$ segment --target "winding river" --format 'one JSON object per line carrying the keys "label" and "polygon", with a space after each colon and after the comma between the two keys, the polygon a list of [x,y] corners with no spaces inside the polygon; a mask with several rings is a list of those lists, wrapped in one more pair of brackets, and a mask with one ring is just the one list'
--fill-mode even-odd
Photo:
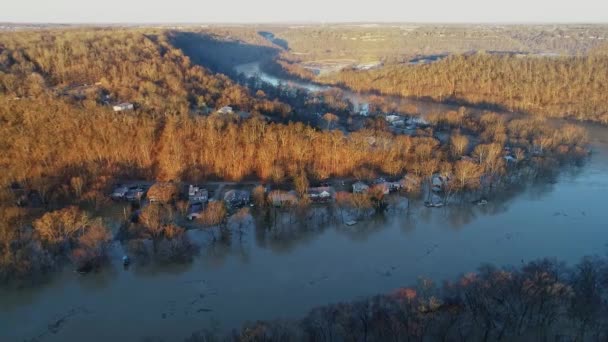
{"label": "winding river", "polygon": [[[354,112],[359,112],[371,102],[376,95],[370,94],[364,94],[351,91],[347,89],[297,80],[289,80],[277,77],[267,72],[262,69],[259,62],[238,65],[234,68],[236,72],[247,77],[257,77],[262,81],[274,86],[284,85],[305,90],[311,92],[319,92],[331,90],[339,90],[343,97],[352,103]],[[416,107],[418,113],[443,112],[450,110],[457,110],[459,106],[427,101],[421,101],[413,99],[384,95],[383,97],[390,100],[390,103],[401,106],[406,105],[412,105]],[[477,110],[472,107],[471,110]]]}
{"label": "winding river", "polygon": [[[608,189],[608,128],[586,125],[591,139],[592,157],[583,167],[573,167],[563,171],[554,183],[533,184],[493,200],[485,207],[430,209],[418,206],[409,217],[400,211],[351,227],[329,225],[307,231],[287,231],[279,237],[260,227],[248,229],[240,240],[234,238],[231,245],[219,244],[205,245],[191,264],[165,266],[153,265],[132,267],[126,270],[120,264],[121,250],[113,251],[112,265],[99,272],[81,276],[67,268],[42,285],[18,290],[0,289],[0,340],[81,341],[136,340],[148,337],[179,341],[205,326],[228,330],[251,320],[299,317],[315,306],[391,291],[398,287],[415,283],[420,275],[439,280],[475,270],[480,264],[515,265],[535,258],[550,257],[573,263],[586,255],[606,253],[608,238],[608,212],[605,200]],[[208,233],[198,230],[188,231],[194,240],[204,240]]]}

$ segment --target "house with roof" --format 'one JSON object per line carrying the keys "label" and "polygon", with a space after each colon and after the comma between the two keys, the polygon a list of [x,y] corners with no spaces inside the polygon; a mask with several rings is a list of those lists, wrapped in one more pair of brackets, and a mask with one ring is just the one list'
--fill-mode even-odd
{"label": "house with roof", "polygon": [[328,202],[332,200],[335,192],[334,189],[328,186],[322,186],[320,187],[312,187],[307,190],[307,196],[311,201],[316,202]]}
{"label": "house with roof", "polygon": [[228,190],[224,195],[224,201],[229,208],[237,208],[245,206],[249,204],[251,200],[250,197],[250,192],[245,190]]}
{"label": "house with roof", "polygon": [[134,105],[133,103],[125,102],[126,103],[121,103],[113,106],[113,110],[116,112],[126,111],[128,110],[132,110],[134,109]]}
{"label": "house with roof", "polygon": [[208,200],[208,192],[206,189],[198,187],[199,186],[189,185],[188,190],[188,199],[190,203],[206,203]]}
{"label": "house with roof", "polygon": [[232,107],[228,106],[225,106],[221,108],[217,111],[218,114],[225,115],[232,114],[234,112]]}
{"label": "house with roof", "polygon": [[298,203],[298,197],[296,192],[294,191],[272,190],[268,195],[268,201],[275,207],[282,207],[294,205]]}
{"label": "house with roof", "polygon": [[369,186],[363,182],[361,181],[357,181],[352,185],[353,193],[364,193],[368,191],[369,190]]}

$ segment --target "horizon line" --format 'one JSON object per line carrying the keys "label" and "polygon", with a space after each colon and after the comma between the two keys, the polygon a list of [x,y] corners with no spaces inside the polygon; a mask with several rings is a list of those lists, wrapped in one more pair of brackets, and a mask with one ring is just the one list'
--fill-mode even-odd
{"label": "horizon line", "polygon": [[202,21],[198,22],[194,21],[121,21],[77,22],[79,21],[26,21],[0,20],[0,25],[86,25],[93,26],[116,25],[392,25],[396,24],[423,25],[608,25],[608,21],[601,22],[599,21],[374,21],[370,20],[356,21]]}

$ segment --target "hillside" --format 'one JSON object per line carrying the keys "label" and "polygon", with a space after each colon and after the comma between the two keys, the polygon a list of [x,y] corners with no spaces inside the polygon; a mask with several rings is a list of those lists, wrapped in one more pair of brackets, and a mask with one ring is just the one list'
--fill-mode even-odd
{"label": "hillside", "polygon": [[537,114],[547,117],[563,117],[586,121],[608,123],[608,56],[601,54],[579,57],[544,58],[488,55],[482,54],[452,56],[440,61],[424,65],[406,65],[388,66],[380,69],[367,71],[346,70],[323,78],[324,82],[340,84],[357,91],[374,91],[387,94],[418,98],[429,98],[436,101],[445,101],[499,107],[509,110]]}

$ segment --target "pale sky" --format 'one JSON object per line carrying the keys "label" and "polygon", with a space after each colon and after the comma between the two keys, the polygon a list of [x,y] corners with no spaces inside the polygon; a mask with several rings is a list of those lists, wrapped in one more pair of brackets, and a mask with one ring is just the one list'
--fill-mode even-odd
{"label": "pale sky", "polygon": [[190,23],[243,22],[431,22],[582,22],[608,23],[608,0],[404,0],[195,0],[0,0],[0,22],[117,23],[186,22]]}

